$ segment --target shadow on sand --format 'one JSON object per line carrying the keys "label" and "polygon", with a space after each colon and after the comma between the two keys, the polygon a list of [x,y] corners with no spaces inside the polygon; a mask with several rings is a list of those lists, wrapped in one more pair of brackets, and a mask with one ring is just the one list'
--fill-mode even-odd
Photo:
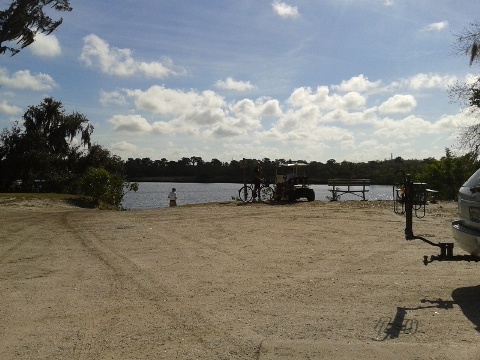
{"label": "shadow on sand", "polygon": [[418,321],[415,319],[410,319],[406,317],[408,312],[417,311],[434,308],[443,309],[445,310],[452,309],[456,301],[438,299],[436,300],[431,300],[423,299],[419,301],[425,305],[414,307],[398,307],[395,315],[393,319],[389,317],[382,317],[375,326],[376,336],[373,340],[378,341],[383,341],[396,339],[403,335],[410,335],[415,334],[418,328]]}
{"label": "shadow on sand", "polygon": [[464,315],[476,326],[476,330],[480,333],[480,285],[476,285],[478,286],[460,288],[456,289],[452,292],[452,297],[454,301],[461,309]]}
{"label": "shadow on sand", "polygon": [[375,326],[376,337],[373,340],[382,341],[396,339],[403,335],[410,335],[416,333],[418,326],[418,320],[407,318],[408,312],[416,311],[420,311],[431,308],[436,308],[446,310],[452,309],[454,305],[458,305],[465,316],[476,326],[476,330],[480,333],[480,285],[455,289],[452,293],[452,300],[441,300],[443,299],[431,300],[423,299],[419,301],[424,305],[416,307],[397,307],[396,315],[392,318],[388,317],[382,317]]}

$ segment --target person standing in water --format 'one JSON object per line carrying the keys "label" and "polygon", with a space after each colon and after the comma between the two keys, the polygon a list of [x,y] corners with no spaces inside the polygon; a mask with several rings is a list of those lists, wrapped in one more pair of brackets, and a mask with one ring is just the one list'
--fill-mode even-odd
{"label": "person standing in water", "polygon": [[170,207],[175,206],[177,206],[176,199],[177,201],[176,188],[172,188],[172,190],[169,194],[168,197],[169,201],[169,205]]}

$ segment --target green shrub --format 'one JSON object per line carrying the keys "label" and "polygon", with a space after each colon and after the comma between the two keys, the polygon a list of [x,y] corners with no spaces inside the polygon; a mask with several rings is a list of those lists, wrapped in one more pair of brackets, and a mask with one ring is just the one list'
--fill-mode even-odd
{"label": "green shrub", "polygon": [[99,168],[89,167],[82,179],[81,188],[83,195],[88,196],[92,198],[96,207],[103,209],[121,209],[121,203],[124,195],[130,191],[138,191],[138,184],[125,181],[123,177],[117,174],[110,173],[110,172],[103,168]]}

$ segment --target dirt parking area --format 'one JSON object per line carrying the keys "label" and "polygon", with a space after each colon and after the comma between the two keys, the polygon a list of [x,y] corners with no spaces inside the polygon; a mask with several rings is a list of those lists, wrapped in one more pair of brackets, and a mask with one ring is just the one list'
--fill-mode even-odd
{"label": "dirt parking area", "polygon": [[[425,267],[422,256],[437,254],[438,249],[418,241],[404,241],[405,218],[394,214],[391,202],[367,201],[297,203],[288,205],[223,203],[187,206],[166,209],[116,212],[77,208],[67,204],[45,200],[23,200],[2,198],[0,205],[0,359],[376,359],[479,359],[480,293],[480,263],[456,262],[434,262]],[[456,218],[456,203],[429,204],[426,217],[414,221],[414,232],[435,242],[452,240],[450,222]]]}

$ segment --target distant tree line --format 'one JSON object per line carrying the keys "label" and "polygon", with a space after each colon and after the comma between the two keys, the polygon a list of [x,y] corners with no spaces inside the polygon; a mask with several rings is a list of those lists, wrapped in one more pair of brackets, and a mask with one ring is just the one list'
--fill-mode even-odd
{"label": "distant tree line", "polygon": [[[306,171],[311,184],[326,184],[331,178],[365,178],[370,179],[372,184],[383,185],[395,184],[404,181],[396,171],[402,169],[405,173],[410,174],[415,181],[427,183],[429,187],[440,192],[440,197],[446,199],[454,199],[460,187],[480,165],[473,153],[457,157],[453,155],[450,149],[446,149],[446,155],[439,160],[432,158],[420,160],[405,160],[400,157],[392,159],[378,161],[356,162],[329,160],[325,163],[315,161],[293,160],[307,164]],[[176,161],[164,159],[154,161],[149,158],[129,158],[125,163],[125,172],[129,181],[141,182],[146,181],[204,182],[221,182],[242,183],[245,177],[248,183],[252,181],[254,164],[259,161],[262,163],[262,177],[273,182],[279,164],[294,161],[290,159],[280,159],[272,160],[268,158],[258,159],[245,159],[246,166],[242,167],[242,159],[223,162],[217,159],[205,161],[200,157],[185,157]]]}

